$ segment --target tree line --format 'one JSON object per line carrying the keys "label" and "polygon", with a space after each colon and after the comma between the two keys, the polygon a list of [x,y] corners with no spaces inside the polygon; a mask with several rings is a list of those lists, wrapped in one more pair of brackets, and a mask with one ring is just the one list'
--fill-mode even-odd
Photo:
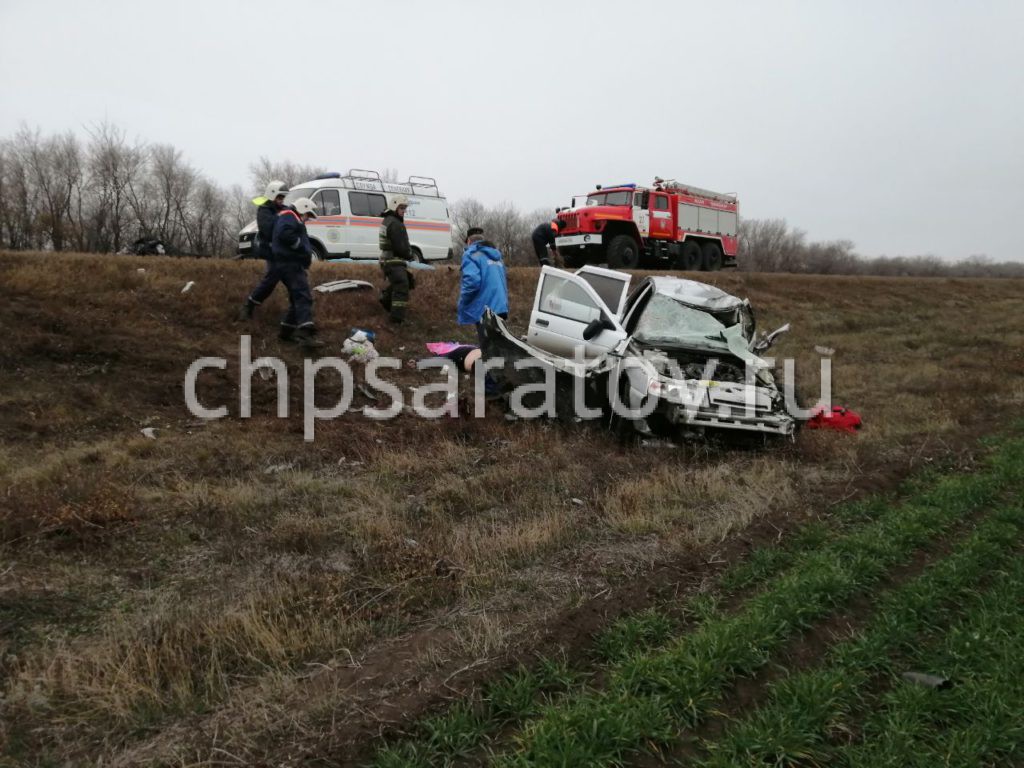
{"label": "tree line", "polygon": [[[109,122],[90,127],[84,140],[71,132],[49,135],[24,127],[0,143],[0,248],[11,250],[43,250],[112,253],[127,251],[139,239],[160,240],[171,254],[228,257],[234,255],[239,230],[254,218],[252,195],[273,178],[294,185],[323,173],[325,168],[260,158],[249,167],[251,188],[219,186],[190,165],[175,146],[129,140],[125,132]],[[857,254],[851,240],[810,242],[805,233],[781,219],[743,219],[740,225],[740,269],[755,271],[842,274],[929,276],[1024,276],[1024,263],[997,263],[977,255],[954,263],[928,256],[866,258]],[[530,237],[533,228],[554,216],[551,208],[523,212],[510,202],[487,206],[474,199],[464,199],[451,205],[454,246],[458,255],[468,227],[480,226],[513,266],[536,264]],[[382,176],[396,181],[398,174],[390,168]]]}

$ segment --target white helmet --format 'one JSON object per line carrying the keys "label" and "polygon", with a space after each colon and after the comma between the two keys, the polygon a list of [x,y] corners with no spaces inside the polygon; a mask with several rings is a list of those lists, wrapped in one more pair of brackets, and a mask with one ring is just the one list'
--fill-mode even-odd
{"label": "white helmet", "polygon": [[316,206],[310,198],[302,197],[294,201],[293,206],[297,213],[301,215],[308,214],[314,217],[316,216]]}
{"label": "white helmet", "polygon": [[399,206],[409,206],[409,200],[407,196],[403,194],[392,194],[389,198],[389,209],[396,212]]}
{"label": "white helmet", "polygon": [[285,182],[278,180],[273,180],[268,183],[266,187],[264,196],[269,200],[273,200],[280,196],[285,195],[290,191]]}

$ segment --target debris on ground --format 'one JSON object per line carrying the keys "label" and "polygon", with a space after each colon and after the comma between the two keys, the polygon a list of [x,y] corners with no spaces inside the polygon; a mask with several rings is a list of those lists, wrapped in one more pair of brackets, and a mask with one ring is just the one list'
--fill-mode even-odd
{"label": "debris on ground", "polygon": [[660,449],[673,449],[678,446],[669,439],[643,439],[641,442],[641,446],[645,448]]}
{"label": "debris on ground", "polygon": [[342,352],[349,356],[351,360],[366,363],[379,357],[379,354],[365,331],[358,330],[344,341],[342,348]]}
{"label": "debris on ground", "polygon": [[269,466],[264,470],[264,474],[270,475],[273,474],[277,474],[292,470],[296,466],[294,462],[288,462]]}
{"label": "debris on ground", "polygon": [[355,388],[368,399],[373,402],[377,402],[379,399],[378,395],[366,385],[362,383],[358,383]]}
{"label": "debris on ground", "polygon": [[919,672],[908,671],[902,673],[901,677],[905,680],[911,683],[930,688],[941,690],[946,690],[952,687],[952,681],[945,677]]}
{"label": "debris on ground", "polygon": [[819,355],[831,357],[835,352],[834,348],[817,345],[815,345],[814,349]]}
{"label": "debris on ground", "polygon": [[366,289],[374,287],[371,283],[363,280],[347,279],[340,279],[319,284],[313,289],[321,293],[330,293],[348,290]]}
{"label": "debris on ground", "polygon": [[149,439],[156,439],[156,432],[154,427],[146,427],[140,430],[142,435]]}
{"label": "debris on ground", "polygon": [[184,286],[181,291],[182,295],[183,294],[190,292],[195,285],[195,281],[188,281]]}
{"label": "debris on ground", "polygon": [[809,429],[832,429],[853,434],[862,427],[862,420],[859,414],[843,406],[832,406],[831,410],[826,410],[825,406],[819,405],[812,410],[812,415],[805,425]]}

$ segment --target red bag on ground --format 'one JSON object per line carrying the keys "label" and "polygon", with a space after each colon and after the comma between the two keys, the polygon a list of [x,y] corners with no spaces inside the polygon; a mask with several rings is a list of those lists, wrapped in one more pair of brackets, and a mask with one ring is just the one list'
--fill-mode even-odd
{"label": "red bag on ground", "polygon": [[859,414],[843,406],[833,406],[829,412],[822,406],[818,406],[813,410],[811,418],[807,421],[805,426],[810,429],[833,429],[850,433],[854,433],[862,427],[862,420]]}

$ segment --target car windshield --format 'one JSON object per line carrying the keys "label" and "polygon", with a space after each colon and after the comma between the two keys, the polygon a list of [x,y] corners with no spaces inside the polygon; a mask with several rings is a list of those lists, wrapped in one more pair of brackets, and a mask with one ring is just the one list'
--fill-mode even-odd
{"label": "car windshield", "polygon": [[632,192],[624,190],[618,191],[595,193],[588,196],[587,201],[587,206],[606,205],[631,205]]}
{"label": "car windshield", "polygon": [[315,191],[315,188],[297,188],[292,190],[285,196],[285,205],[292,205],[298,199],[302,197],[310,198]]}
{"label": "car windshield", "polygon": [[728,343],[724,333],[725,329],[735,325],[741,321],[741,313],[737,308],[726,312],[712,313],[685,305],[674,299],[660,294],[655,294],[643,310],[633,335],[642,343],[664,343],[688,346],[727,348]]}

